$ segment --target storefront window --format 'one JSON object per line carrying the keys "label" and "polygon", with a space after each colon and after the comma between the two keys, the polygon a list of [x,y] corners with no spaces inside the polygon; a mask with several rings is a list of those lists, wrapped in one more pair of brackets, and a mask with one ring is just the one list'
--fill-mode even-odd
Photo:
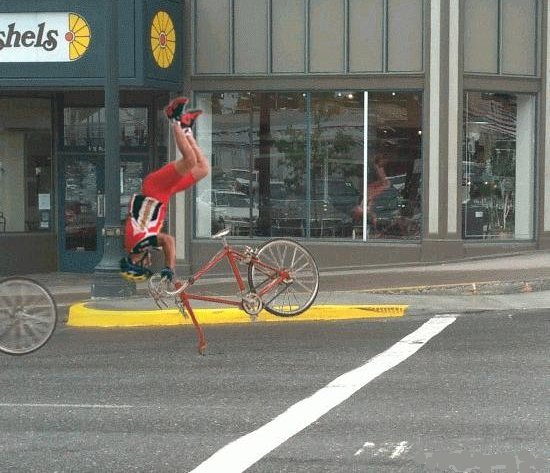
{"label": "storefront window", "polygon": [[52,232],[53,226],[52,144],[51,135],[51,100],[26,98],[2,98],[0,102],[0,232]]}
{"label": "storefront window", "polygon": [[530,95],[470,92],[465,94],[464,105],[464,156],[462,164],[463,175],[462,182],[462,236],[467,239],[530,239],[534,237],[534,126],[535,114],[534,97]]}
{"label": "storefront window", "polygon": [[[64,132],[63,143],[64,147],[92,152],[101,152],[105,150],[105,138],[104,134],[106,118],[104,108],[92,107],[65,107],[64,112]],[[134,107],[132,108],[120,108],[119,112],[120,132],[120,143],[121,149],[142,149],[147,147],[148,137],[147,108],[143,107]]]}
{"label": "storefront window", "polygon": [[206,237],[226,226],[231,226],[233,236],[287,236],[330,239],[416,239],[420,238],[421,106],[421,95],[417,93],[378,93],[333,91],[310,93],[244,93],[198,94],[197,106],[205,111],[198,125],[198,142],[211,158],[213,174],[197,186],[196,213],[196,237]]}

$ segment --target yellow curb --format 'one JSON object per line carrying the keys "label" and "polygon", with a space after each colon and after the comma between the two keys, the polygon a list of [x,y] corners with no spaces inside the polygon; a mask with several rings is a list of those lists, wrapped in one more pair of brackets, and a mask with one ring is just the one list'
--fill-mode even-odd
{"label": "yellow curb", "polygon": [[[190,318],[184,318],[177,309],[161,310],[128,311],[118,310],[103,310],[87,307],[85,302],[70,306],[67,325],[75,327],[128,327],[188,325],[192,323]],[[408,305],[315,305],[297,317],[277,317],[264,310],[258,315],[257,322],[304,321],[337,320],[390,317],[401,317],[405,315]],[[236,308],[222,309],[194,309],[195,315],[200,324],[224,324],[249,323],[250,319],[244,311]]]}

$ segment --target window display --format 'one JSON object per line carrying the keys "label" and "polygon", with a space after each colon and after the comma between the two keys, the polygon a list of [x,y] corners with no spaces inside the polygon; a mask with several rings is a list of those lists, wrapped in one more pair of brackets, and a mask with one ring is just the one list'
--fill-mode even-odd
{"label": "window display", "polygon": [[534,97],[529,95],[469,92],[465,94],[464,121],[464,158],[462,164],[462,236],[467,239],[533,239],[534,159]]}
{"label": "window display", "polygon": [[52,171],[51,114],[51,101],[46,99],[18,98],[5,98],[0,101],[0,232],[53,232],[53,207],[54,201]]}
{"label": "window display", "polygon": [[[76,148],[87,152],[103,152],[105,148],[105,141],[104,132],[106,119],[104,108],[94,107],[64,107],[64,135],[63,144],[66,149]],[[120,141],[121,149],[147,148],[148,138],[147,107],[135,107],[133,108],[120,108],[119,112],[120,130]]]}
{"label": "window display", "polygon": [[[308,93],[294,92],[268,92],[197,94],[196,106],[204,111],[197,129],[199,144],[211,158],[212,175],[197,186],[195,230],[196,237],[208,237],[224,226],[231,226],[233,235],[253,237],[286,236],[310,238],[361,240],[382,239],[419,240],[421,225],[421,145],[422,97],[420,93],[402,92],[329,91]],[[228,206],[222,211],[218,200],[228,193],[240,202],[240,206]]]}

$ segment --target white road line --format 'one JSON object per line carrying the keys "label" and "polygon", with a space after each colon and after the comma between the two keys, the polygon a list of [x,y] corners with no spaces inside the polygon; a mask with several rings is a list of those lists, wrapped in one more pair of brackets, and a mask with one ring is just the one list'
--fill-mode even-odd
{"label": "white road line", "polygon": [[364,443],[363,447],[356,451],[354,455],[355,456],[361,455],[365,449],[366,448],[374,448],[375,444],[367,441],[367,442]]}
{"label": "white road line", "polygon": [[228,444],[189,473],[241,473],[287,440],[301,431],[348,398],[375,378],[402,362],[419,350],[422,346],[456,320],[457,315],[447,314],[433,317],[416,330],[402,339],[387,350],[377,355],[363,365],[342,375],[309,397],[295,404],[282,414],[258,429]]}
{"label": "white road line", "polygon": [[129,409],[135,407],[131,405],[121,405],[99,404],[79,404],[57,403],[0,403],[0,407],[6,407],[15,408],[19,407],[42,408],[81,408],[88,409],[86,408],[95,409]]}
{"label": "white road line", "polygon": [[408,442],[404,441],[402,442],[396,446],[390,457],[392,459],[394,459],[398,457],[404,453],[409,450]]}

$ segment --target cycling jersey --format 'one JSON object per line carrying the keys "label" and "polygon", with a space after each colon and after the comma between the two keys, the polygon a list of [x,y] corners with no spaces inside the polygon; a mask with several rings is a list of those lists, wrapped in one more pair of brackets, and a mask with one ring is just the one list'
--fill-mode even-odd
{"label": "cycling jersey", "polygon": [[158,246],[157,235],[160,231],[163,225],[166,212],[166,205],[154,198],[145,196],[140,194],[135,194],[132,198],[129,205],[129,214],[126,222],[125,233],[125,245],[127,252],[138,252],[142,251],[148,247]]}
{"label": "cycling jersey", "polygon": [[158,246],[157,236],[163,225],[168,202],[171,196],[195,184],[196,180],[190,172],[182,176],[177,171],[173,161],[158,170],[148,175],[144,180],[141,194],[135,194],[132,198],[129,205],[129,212],[125,228],[125,248],[128,253],[138,253],[149,247]]}

